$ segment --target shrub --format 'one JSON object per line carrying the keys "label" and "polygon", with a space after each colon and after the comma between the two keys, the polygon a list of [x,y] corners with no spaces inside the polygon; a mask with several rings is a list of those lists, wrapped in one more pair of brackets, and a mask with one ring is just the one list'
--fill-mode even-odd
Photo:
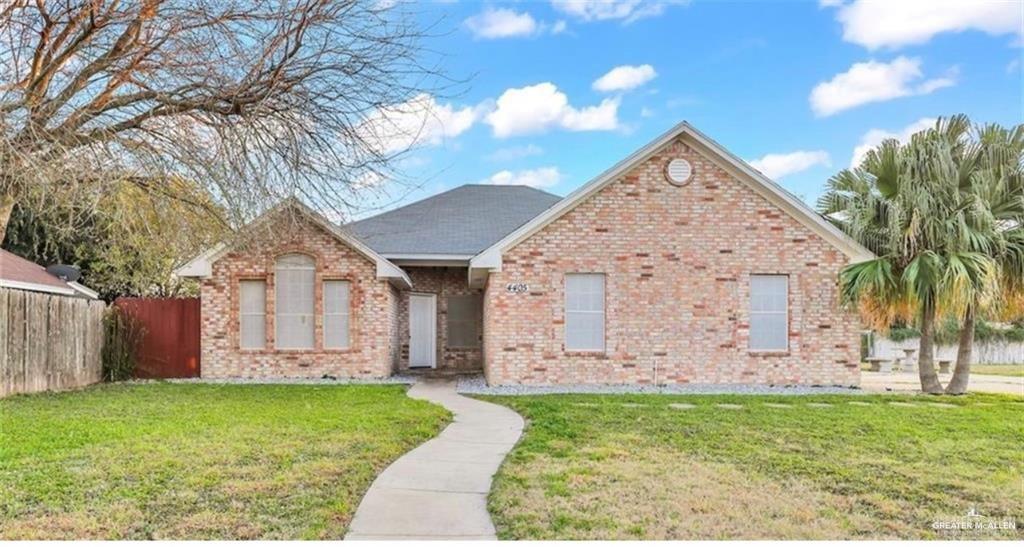
{"label": "shrub", "polygon": [[144,328],[134,317],[115,306],[111,306],[104,315],[104,330],[105,340],[102,355],[103,379],[108,382],[128,380],[134,376],[137,364],[137,354],[144,335]]}

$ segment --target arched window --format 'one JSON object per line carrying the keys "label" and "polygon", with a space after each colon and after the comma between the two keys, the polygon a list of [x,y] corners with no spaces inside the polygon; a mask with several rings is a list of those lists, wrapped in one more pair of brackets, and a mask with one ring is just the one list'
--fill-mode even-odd
{"label": "arched window", "polygon": [[315,300],[314,292],[315,276],[315,263],[311,257],[300,254],[289,254],[278,257],[275,267],[275,334],[276,347],[280,349],[312,349],[314,345],[314,322]]}

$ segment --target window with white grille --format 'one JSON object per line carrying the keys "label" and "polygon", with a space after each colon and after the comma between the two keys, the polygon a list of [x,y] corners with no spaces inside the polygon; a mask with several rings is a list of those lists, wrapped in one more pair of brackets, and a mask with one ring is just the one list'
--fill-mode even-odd
{"label": "window with white grille", "polygon": [[481,295],[455,295],[447,297],[447,346],[454,348],[476,348],[480,346],[481,306]]}
{"label": "window with white grille", "polygon": [[314,321],[315,299],[314,293],[315,273],[315,264],[311,257],[300,254],[281,255],[277,260],[275,270],[275,335],[276,347],[280,349],[312,349],[314,345]]}
{"label": "window with white grille", "polygon": [[750,315],[749,348],[756,351],[788,351],[788,275],[751,275],[750,280]]}
{"label": "window with white grille", "polygon": [[330,349],[345,349],[350,347],[350,337],[349,333],[350,323],[350,285],[348,281],[326,280],[323,284],[323,333],[324,347]]}
{"label": "window with white grille", "polygon": [[266,283],[262,280],[242,280],[239,284],[239,346],[244,349],[261,349],[265,347],[266,335]]}
{"label": "window with white grille", "polygon": [[567,274],[565,278],[565,350],[588,351],[605,351],[605,278],[604,274]]}

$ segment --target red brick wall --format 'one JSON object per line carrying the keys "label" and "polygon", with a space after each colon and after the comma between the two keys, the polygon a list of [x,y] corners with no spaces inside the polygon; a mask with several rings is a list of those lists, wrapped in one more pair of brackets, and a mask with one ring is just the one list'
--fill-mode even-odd
{"label": "red brick wall", "polygon": [[[326,374],[338,377],[383,377],[390,374],[395,355],[392,349],[392,339],[396,332],[397,298],[386,281],[376,279],[376,265],[312,223],[304,223],[281,234],[281,238],[266,246],[255,245],[243,251],[229,253],[214,263],[211,276],[203,281],[201,289],[201,328],[202,376],[209,378],[240,377],[294,377],[317,378]],[[307,254],[316,260],[315,287],[315,350],[274,350],[274,264],[276,256],[295,252]],[[350,348],[345,350],[324,350],[322,342],[322,282],[325,278],[350,281]],[[267,282],[266,348],[261,350],[239,349],[238,282],[242,279],[261,279]]]}
{"label": "red brick wall", "polygon": [[[491,274],[485,294],[485,370],[489,383],[671,383],[858,384],[858,326],[854,317],[837,309],[836,278],[846,256],[705,157],[678,141],[505,254],[502,271]],[[606,352],[599,354],[564,352],[564,273],[597,272],[606,273]],[[749,274],[788,274],[789,278],[790,351],[761,355],[748,351],[748,308]],[[693,179],[684,187],[671,186],[663,175],[666,163],[673,157],[686,157],[694,167]],[[509,294],[504,287],[511,282],[529,284],[529,293]]]}
{"label": "red brick wall", "polygon": [[[480,294],[480,290],[468,288],[467,268],[421,267],[406,267],[405,270],[414,284],[411,292],[437,294],[437,347],[438,351],[437,366],[438,370],[447,370],[469,372],[479,372],[482,367],[482,352],[480,348],[450,348],[447,341],[447,297],[453,295]],[[409,346],[409,291],[401,291],[398,311],[400,352],[398,369],[408,370]]]}

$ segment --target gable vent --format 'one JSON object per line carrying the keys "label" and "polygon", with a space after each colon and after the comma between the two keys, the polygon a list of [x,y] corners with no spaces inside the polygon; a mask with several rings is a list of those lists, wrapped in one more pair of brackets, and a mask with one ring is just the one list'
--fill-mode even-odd
{"label": "gable vent", "polygon": [[672,185],[681,186],[687,184],[692,176],[692,165],[685,159],[678,158],[670,161],[666,168],[666,178]]}

